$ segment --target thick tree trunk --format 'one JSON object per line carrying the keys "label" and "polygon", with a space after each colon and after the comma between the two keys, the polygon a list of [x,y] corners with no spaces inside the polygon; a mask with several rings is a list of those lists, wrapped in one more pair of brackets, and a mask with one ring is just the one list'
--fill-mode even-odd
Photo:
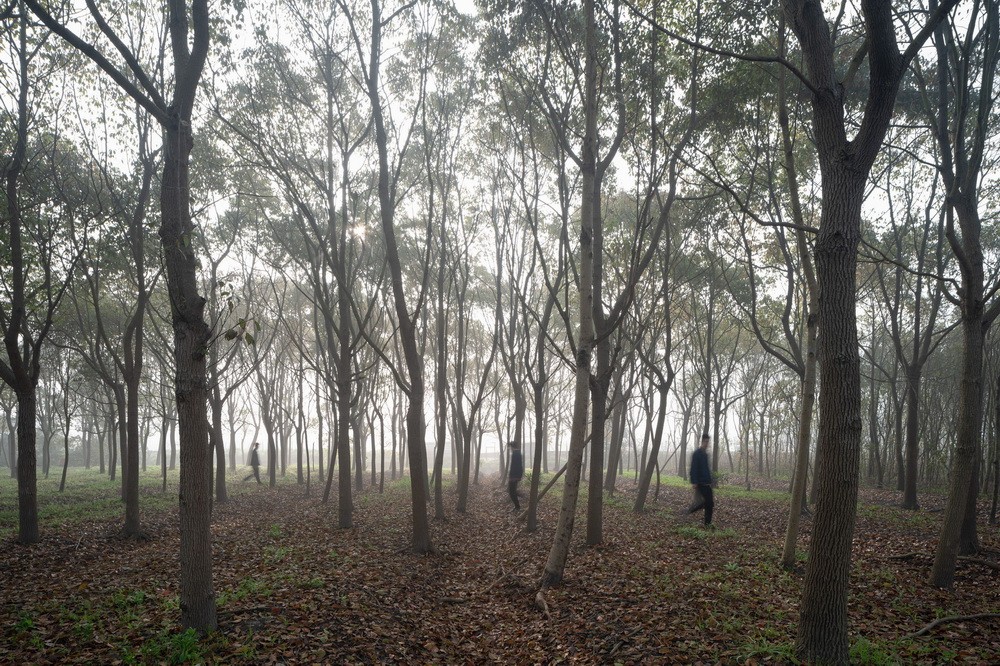
{"label": "thick tree trunk", "polygon": [[17,442],[18,448],[17,459],[18,505],[19,524],[18,541],[23,544],[33,544],[38,542],[40,538],[38,519],[36,467],[36,394],[33,386],[30,390],[17,393]]}
{"label": "thick tree trunk", "polygon": [[821,376],[819,442],[822,467],[816,478],[818,488],[815,520],[804,584],[797,647],[800,656],[824,662],[843,663],[847,661],[847,607],[852,541],[857,497],[861,431],[860,364],[856,319],[856,256],[860,233],[860,212],[866,177],[852,172],[850,162],[840,165],[824,164],[823,181],[824,198],[821,225],[816,247],[817,276],[820,288],[818,322],[823,338],[818,355]]}
{"label": "thick tree trunk", "polygon": [[218,626],[212,576],[212,546],[210,524],[211,480],[207,409],[207,383],[206,360],[211,332],[204,318],[205,299],[197,292],[198,261],[193,251],[193,227],[190,214],[189,159],[192,143],[191,127],[188,121],[175,114],[165,131],[163,176],[161,194],[162,224],[160,230],[174,332],[175,384],[181,452],[179,504],[180,510],[180,601],[182,626],[202,631],[212,631]]}

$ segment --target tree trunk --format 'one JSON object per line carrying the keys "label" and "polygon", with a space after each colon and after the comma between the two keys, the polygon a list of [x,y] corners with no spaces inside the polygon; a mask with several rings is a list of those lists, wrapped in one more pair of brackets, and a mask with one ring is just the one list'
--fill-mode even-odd
{"label": "tree trunk", "polygon": [[160,229],[174,331],[175,385],[181,452],[181,466],[179,500],[181,545],[180,550],[180,601],[182,626],[202,632],[217,628],[216,606],[212,578],[212,547],[210,523],[211,480],[209,474],[211,453],[208,433],[206,356],[211,333],[204,317],[205,300],[197,291],[198,260],[193,251],[193,226],[190,213],[189,164],[192,138],[189,119],[175,113],[165,131],[163,176],[161,194],[162,225]]}
{"label": "tree trunk", "polygon": [[638,514],[645,510],[645,503],[654,472],[658,471],[658,460],[668,403],[669,383],[661,381],[658,385],[658,393],[660,398],[656,424],[652,437],[651,449],[647,460],[645,469],[641,475],[633,511]]}
{"label": "tree trunk", "polygon": [[921,380],[921,368],[918,361],[913,360],[906,369],[906,394],[907,414],[905,428],[904,452],[905,462],[905,473],[902,508],[910,510],[918,510],[917,485],[919,454],[918,442],[919,428],[919,387]]}
{"label": "tree trunk", "polygon": [[962,321],[964,349],[963,368],[959,391],[959,402],[957,418],[958,433],[950,480],[949,494],[942,520],[942,526],[930,580],[932,585],[948,588],[953,584],[955,567],[963,525],[970,500],[975,501],[974,484],[982,417],[982,367],[984,332],[981,307],[964,315]]}
{"label": "tree trunk", "polygon": [[22,544],[33,544],[38,542],[40,538],[38,519],[36,467],[36,430],[35,426],[36,410],[36,394],[34,390],[17,392],[17,442],[18,448],[17,459],[18,505],[19,524],[18,541]]}
{"label": "tree trunk", "polygon": [[860,176],[852,172],[849,159],[842,164],[823,163],[823,207],[820,231],[816,245],[816,265],[820,290],[818,324],[823,336],[818,355],[821,377],[819,442],[822,466],[816,478],[818,501],[804,585],[796,652],[807,658],[838,663],[847,662],[847,596],[849,584],[851,552],[857,498],[861,429],[860,366],[856,319],[856,256],[860,233],[860,213],[867,171]]}
{"label": "tree trunk", "polygon": [[573,418],[562,504],[553,541],[540,583],[542,589],[562,582],[574,525],[584,450],[588,426],[588,410],[590,401],[591,359],[595,342],[593,290],[593,237],[596,194],[597,102],[597,77],[595,0],[584,0],[585,26],[585,101],[584,105],[585,129],[581,156],[582,186],[579,276],[579,332],[577,340]]}
{"label": "tree trunk", "polygon": [[411,549],[416,553],[427,553],[433,550],[427,514],[428,488],[425,442],[425,421],[423,411],[424,394],[423,365],[416,339],[416,327],[408,309],[400,259],[394,227],[395,199],[390,187],[390,169],[388,151],[388,139],[380,96],[379,67],[381,56],[382,21],[380,0],[372,0],[371,43],[366,80],[367,90],[372,108],[375,141],[378,155],[378,192],[380,216],[386,255],[392,286],[393,302],[409,383],[406,416],[406,437],[411,481],[412,527]]}

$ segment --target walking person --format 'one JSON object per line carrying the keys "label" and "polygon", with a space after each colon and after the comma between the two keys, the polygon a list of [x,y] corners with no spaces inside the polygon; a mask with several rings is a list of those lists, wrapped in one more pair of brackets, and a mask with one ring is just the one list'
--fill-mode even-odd
{"label": "walking person", "polygon": [[509,444],[511,450],[511,454],[508,478],[508,489],[509,495],[513,503],[515,512],[520,512],[520,507],[518,495],[518,487],[524,472],[523,460],[520,448],[520,443],[512,440]]}
{"label": "walking person", "polygon": [[687,513],[692,514],[704,508],[704,526],[711,529],[714,506],[711,469],[709,464],[707,450],[711,440],[709,435],[706,431],[702,436],[700,446],[692,455],[689,476],[689,480],[699,496],[689,509]]}
{"label": "walking person", "polygon": [[252,469],[252,473],[246,476],[243,480],[244,483],[254,477],[259,485],[262,483],[259,476],[260,460],[258,452],[259,442],[254,442],[249,453],[249,464]]}

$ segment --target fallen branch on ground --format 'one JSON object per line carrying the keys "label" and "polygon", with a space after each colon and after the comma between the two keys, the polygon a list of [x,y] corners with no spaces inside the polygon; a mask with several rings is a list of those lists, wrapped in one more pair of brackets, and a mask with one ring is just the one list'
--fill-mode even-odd
{"label": "fallen branch on ground", "polygon": [[931,622],[918,631],[910,635],[911,638],[920,636],[943,624],[951,622],[972,621],[987,619],[1000,618],[1000,613],[985,613],[965,616],[951,616],[939,618]]}

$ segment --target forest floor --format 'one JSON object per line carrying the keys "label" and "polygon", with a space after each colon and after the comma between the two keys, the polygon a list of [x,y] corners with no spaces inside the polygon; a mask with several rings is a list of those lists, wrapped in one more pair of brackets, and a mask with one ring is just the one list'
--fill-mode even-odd
{"label": "forest floor", "polygon": [[[164,496],[152,476],[143,478],[143,524],[149,538],[129,541],[120,536],[120,506],[113,485],[79,472],[65,495],[47,492],[49,481],[38,482],[44,537],[30,548],[15,544],[16,494],[11,479],[0,481],[0,664],[128,663],[307,664],[386,663],[599,663],[604,664],[791,663],[804,566],[789,572],[778,566],[788,503],[782,488],[723,486],[717,491],[716,531],[703,531],[697,517],[682,513],[691,491],[677,479],[662,487],[650,511],[638,517],[631,512],[634,488],[627,478],[605,503],[603,545],[584,546],[583,496],[563,586],[547,591],[548,616],[536,605],[534,592],[549,550],[558,509],[558,483],[541,504],[539,531],[527,534],[493,478],[472,489],[468,513],[456,514],[454,489],[446,488],[447,520],[431,523],[437,555],[409,555],[410,525],[409,490],[405,482],[386,483],[384,495],[370,488],[356,497],[354,529],[336,530],[336,507],[291,482],[274,488],[233,482],[231,500],[216,507],[214,519],[214,582],[219,608],[219,631],[202,638],[180,631],[178,594],[179,548],[175,481]],[[999,529],[981,522],[982,561],[960,560],[954,590],[939,590],[927,585],[944,498],[926,493],[919,513],[897,509],[898,493],[863,489],[856,522],[849,606],[852,662],[874,664],[1000,663],[1000,618],[949,620],[916,637],[916,633],[937,618],[1000,613]],[[811,523],[804,520],[800,560],[804,560]]]}

